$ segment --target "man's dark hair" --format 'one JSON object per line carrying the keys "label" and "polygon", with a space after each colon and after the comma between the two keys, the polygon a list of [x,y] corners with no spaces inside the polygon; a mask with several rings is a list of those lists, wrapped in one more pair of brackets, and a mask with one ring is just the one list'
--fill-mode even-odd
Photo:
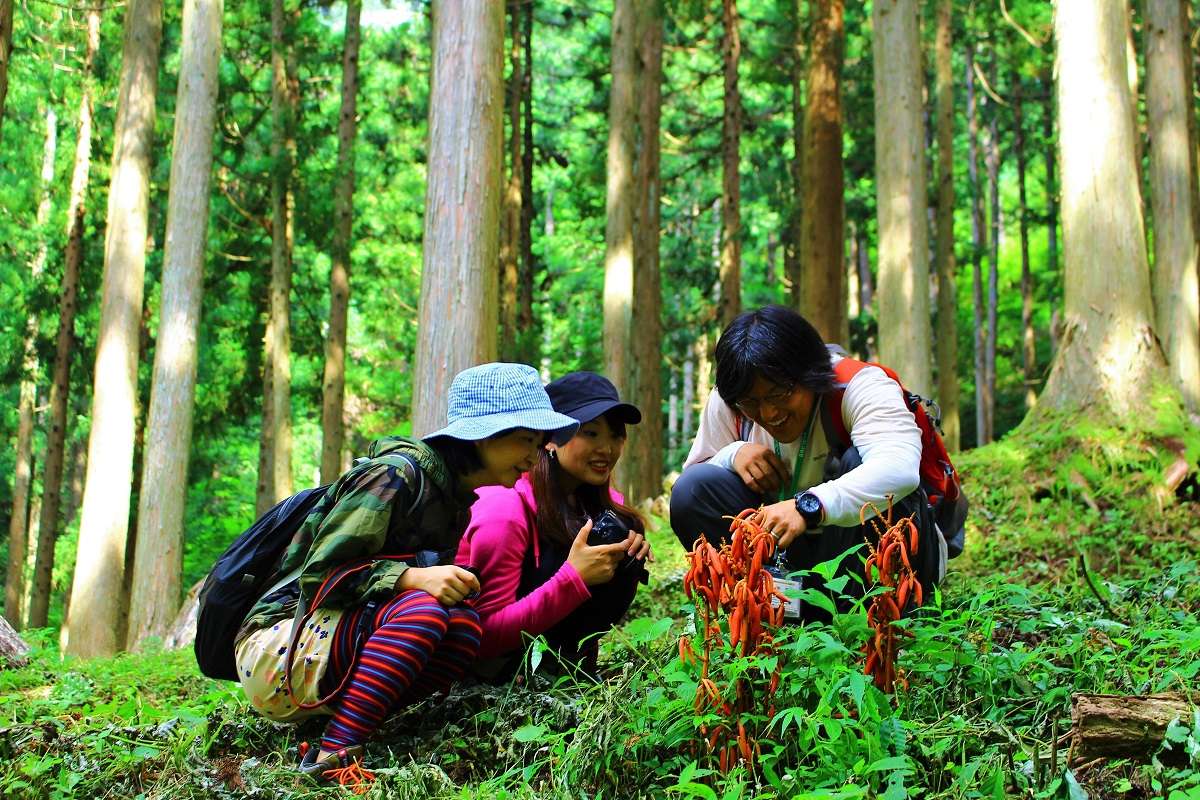
{"label": "man's dark hair", "polygon": [[781,386],[798,386],[819,394],[833,389],[836,383],[829,352],[820,335],[812,325],[795,311],[780,305],[770,305],[760,309],[741,313],[723,332],[716,347],[716,387],[722,398],[731,406],[748,393],[758,376]]}

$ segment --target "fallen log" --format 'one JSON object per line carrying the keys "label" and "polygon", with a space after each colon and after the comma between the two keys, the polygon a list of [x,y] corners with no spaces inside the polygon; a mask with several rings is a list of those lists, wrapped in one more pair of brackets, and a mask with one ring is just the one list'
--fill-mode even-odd
{"label": "fallen log", "polygon": [[[1147,762],[1161,747],[1169,723],[1176,718],[1189,722],[1195,704],[1181,693],[1168,693],[1152,695],[1125,696],[1115,695],[1075,694],[1072,698],[1072,730],[1069,760],[1073,765],[1101,758],[1113,759],[1124,758]],[[1186,754],[1179,748],[1159,754],[1160,759],[1167,763],[1186,759]]]}
{"label": "fallen log", "polygon": [[18,634],[4,617],[0,615],[0,666],[7,668],[19,668],[25,666],[28,662],[28,655],[30,647]]}

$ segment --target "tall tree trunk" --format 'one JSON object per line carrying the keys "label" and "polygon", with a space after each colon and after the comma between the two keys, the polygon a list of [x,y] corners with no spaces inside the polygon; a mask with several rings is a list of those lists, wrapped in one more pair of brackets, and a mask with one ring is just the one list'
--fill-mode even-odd
{"label": "tall tree trunk", "polygon": [[628,394],[627,377],[631,371],[630,358],[634,281],[634,237],[636,168],[637,74],[637,0],[615,0],[612,22],[611,57],[611,79],[607,160],[605,268],[603,341],[606,371],[620,390]]}
{"label": "tall tree trunk", "polygon": [[520,260],[518,272],[518,327],[521,332],[522,349],[520,353],[520,361],[532,364],[538,357],[538,336],[535,326],[533,308],[534,259],[532,250],[533,198],[533,165],[534,159],[532,92],[533,53],[532,44],[533,12],[534,0],[523,2],[522,27],[522,38],[524,50],[524,64],[522,88],[523,123],[522,166]]}
{"label": "tall tree trunk", "polygon": [[785,234],[785,274],[790,284],[790,300],[793,307],[800,308],[802,220],[804,199],[803,165],[804,155],[804,89],[806,48],[807,44],[804,26],[803,6],[807,0],[785,0],[793,26],[793,37],[791,48],[792,61],[791,65],[792,85],[791,99],[793,155],[790,165],[791,189],[791,200]]}
{"label": "tall tree trunk", "polygon": [[519,285],[522,203],[522,90],[524,81],[523,50],[521,39],[520,7],[526,0],[506,0],[509,17],[510,74],[505,88],[509,123],[508,158],[508,173],[504,191],[500,247],[500,325],[503,333],[500,343],[500,357],[506,361],[519,361],[520,357],[522,332],[519,326]]}
{"label": "tall tree trunk", "polygon": [[13,17],[13,0],[0,0],[0,135],[2,130],[8,85],[8,74],[12,51]]}
{"label": "tall tree trunk", "polygon": [[1130,418],[1145,411],[1145,390],[1167,375],[1152,324],[1152,302],[1136,170],[1124,52],[1124,3],[1119,0],[1083,0],[1057,6],[1054,25],[1057,44],[1058,99],[1065,254],[1065,328],[1063,340],[1038,406],[1038,411],[1090,412],[1093,417]]}
{"label": "tall tree trunk", "polygon": [[636,321],[636,332],[630,329],[630,374],[629,397],[642,411],[643,417],[636,436],[632,437],[618,466],[632,501],[658,496],[662,491],[662,437],[663,425],[661,372],[662,310],[659,249],[661,220],[660,140],[663,28],[661,0],[638,0],[636,6],[637,120],[636,163],[634,173],[634,279],[632,320]]}
{"label": "tall tree trunk", "polygon": [[1033,320],[1034,296],[1029,247],[1026,181],[1027,164],[1023,115],[1024,96],[1020,75],[1014,69],[1012,99],[1014,134],[1014,148],[1017,161],[1018,185],[1018,215],[1021,255],[1022,339],[1022,359],[1026,409],[1032,409],[1036,401],[1036,342]]}
{"label": "tall tree trunk", "polygon": [[[1000,108],[998,104],[989,103],[991,111],[985,143],[985,152],[989,197],[988,268],[986,309],[987,319],[985,351],[986,387],[986,440],[993,441],[995,433],[996,368],[999,253],[1002,228],[999,192],[999,174],[1000,160],[998,122]],[[993,54],[991,68],[991,84],[996,85],[995,56]]]}
{"label": "tall tree trunk", "polygon": [[695,412],[695,349],[688,349],[683,367],[681,409],[681,446],[690,447],[693,428],[693,420]]}
{"label": "tall tree trunk", "polygon": [[877,205],[879,235],[878,260],[879,355],[882,361],[901,375],[910,389],[928,397],[933,385],[928,355],[931,349],[928,279],[928,238],[925,213],[926,202],[921,59],[918,6],[914,0],[880,0],[873,5],[875,110],[876,130],[889,132],[876,137]]}
{"label": "tall tree trunk", "polygon": [[[1051,71],[1046,69],[1039,77],[1044,90],[1046,99],[1042,112],[1042,136],[1044,144],[1045,180],[1047,204],[1046,219],[1046,231],[1047,243],[1046,262],[1048,274],[1054,277],[1056,284],[1060,283],[1057,279],[1059,272],[1058,246],[1059,188],[1057,184],[1057,152],[1054,125],[1054,86]],[[1050,333],[1052,355],[1057,352],[1058,331],[1055,321],[1058,317],[1057,308],[1057,298],[1052,297]]]}
{"label": "tall tree trunk", "polygon": [[31,307],[26,316],[18,410],[18,431],[13,479],[13,501],[9,532],[9,559],[6,578],[4,615],[18,632],[23,628],[23,600],[25,592],[25,555],[28,545],[28,531],[32,529],[28,516],[33,479],[32,444],[39,365],[37,353],[38,315],[32,308],[33,298],[41,282],[48,250],[47,224],[50,211],[57,141],[57,116],[53,107],[48,105],[45,116],[46,124],[40,185],[41,195],[36,214],[36,228],[39,238],[38,248],[30,265],[29,299]]}
{"label": "tall tree trunk", "polygon": [[[1179,32],[1183,51],[1185,94],[1193,98],[1193,92],[1200,93],[1200,86],[1196,86],[1196,66],[1200,58],[1200,53],[1195,52],[1194,43],[1200,43],[1200,30],[1193,35],[1191,14],[1193,9],[1190,0],[1180,0],[1180,17],[1183,22]],[[1193,229],[1198,240],[1200,240],[1200,138],[1197,131],[1197,109],[1190,107],[1186,117],[1189,136],[1189,152],[1192,158],[1191,181],[1191,202],[1193,214]]]}
{"label": "tall tree trunk", "polygon": [[101,313],[96,354],[88,458],[76,565],[67,615],[63,628],[63,652],[84,658],[116,652],[124,630],[118,630],[130,509],[137,408],[137,371],[148,222],[149,183],[152,163],[158,64],[162,30],[161,0],[130,0],[126,8],[125,33],[107,217]]}
{"label": "tall tree trunk", "polygon": [[952,74],[952,0],[938,0],[935,49],[936,87],[936,135],[938,158],[936,236],[935,250],[938,300],[937,317],[936,354],[938,369],[938,398],[945,444],[952,452],[960,448],[959,392],[957,365],[957,307],[956,266],[954,248],[954,220],[955,198],[953,173],[954,155],[953,151],[954,117]]}
{"label": "tall tree trunk", "polygon": [[982,195],[978,171],[978,151],[979,131],[977,98],[975,90],[974,61],[974,46],[968,42],[966,49],[966,78],[968,137],[968,175],[971,197],[972,271],[973,280],[974,342],[974,362],[976,446],[990,442],[987,414],[986,328],[984,294],[981,261],[984,248],[984,221]]}
{"label": "tall tree trunk", "polygon": [[738,69],[741,51],[738,10],[735,0],[722,0],[723,16],[722,52],[724,79],[724,109],[721,140],[722,164],[721,246],[719,275],[721,287],[718,317],[722,327],[728,326],[740,312],[741,268],[740,162],[740,141],[742,121],[742,107],[738,81]]}
{"label": "tall tree trunk", "polygon": [[857,240],[857,261],[856,265],[858,276],[860,299],[860,307],[863,312],[870,310],[874,297],[874,283],[869,258],[869,245],[866,233],[860,229],[856,234]]}
{"label": "tall tree trunk", "polygon": [[453,376],[462,369],[495,358],[497,350],[497,265],[503,165],[502,134],[504,7],[500,2],[464,4],[445,0],[435,0],[433,7],[433,61],[430,104],[428,166],[420,311],[413,399],[413,429],[416,436],[428,433],[444,425],[448,390]]}
{"label": "tall tree trunk", "polygon": [[804,184],[800,247],[800,312],[818,331],[825,341],[840,341],[846,318],[844,271],[845,265],[842,140],[841,76],[844,46],[843,0],[816,0],[810,4],[811,23],[810,27],[811,47],[807,76],[807,101],[805,105],[803,163]]}
{"label": "tall tree trunk", "polygon": [[355,184],[355,145],[357,124],[356,117],[360,36],[361,0],[349,0],[344,35],[341,107],[339,117],[338,173],[335,193],[334,226],[331,257],[329,330],[325,344],[325,358],[323,382],[321,484],[332,483],[341,473],[343,444],[345,435],[343,414],[345,381],[345,357],[350,286],[350,275],[353,234],[353,204]]}
{"label": "tall tree trunk", "polygon": [[1143,185],[1142,170],[1144,155],[1143,133],[1140,121],[1139,104],[1139,80],[1137,58],[1133,25],[1134,3],[1125,1],[1124,8],[1125,19],[1124,23],[1126,75],[1129,91],[1129,110],[1131,117],[1134,140],[1134,149],[1135,165],[1138,175],[1139,194]]}
{"label": "tall tree trunk", "polygon": [[283,0],[272,0],[272,93],[271,192],[272,218],[271,277],[268,302],[269,310],[265,337],[263,434],[260,440],[260,470],[256,511],[260,515],[291,492],[291,427],[290,296],[292,277],[292,179],[295,147],[294,130],[297,101],[292,83],[293,42]]}
{"label": "tall tree trunk", "polygon": [[659,274],[659,126],[661,110],[662,14],[658,0],[617,0],[613,17],[607,212],[604,341],[606,369],[621,393],[643,409],[643,421],[618,467],[618,482],[633,501],[652,496],[660,492],[662,423],[661,352],[661,306]]}
{"label": "tall tree trunk", "polygon": [[185,0],[182,11],[182,34],[164,254],[159,332],[156,344],[138,515],[139,531],[133,563],[127,646],[135,647],[151,636],[163,636],[178,611],[184,539],[183,527],[197,365],[197,341],[207,237],[209,196],[222,35],[223,0]]}
{"label": "tall tree trunk", "polygon": [[1150,179],[1154,227],[1154,255],[1153,288],[1156,325],[1172,379],[1190,409],[1200,409],[1200,294],[1197,271],[1197,242],[1191,185],[1195,171],[1187,121],[1188,114],[1194,114],[1185,62],[1189,54],[1183,49],[1179,30],[1187,27],[1177,0],[1146,0],[1147,113],[1150,132]]}
{"label": "tall tree trunk", "polygon": [[83,64],[77,140],[67,212],[67,243],[60,292],[54,367],[49,399],[49,421],[43,477],[42,513],[39,521],[29,616],[30,627],[43,627],[47,625],[55,542],[57,538],[63,473],[71,359],[74,345],[74,323],[77,307],[79,277],[82,258],[86,203],[91,161],[92,101],[94,60],[99,43],[101,12],[99,6],[91,6],[87,13],[86,50]]}

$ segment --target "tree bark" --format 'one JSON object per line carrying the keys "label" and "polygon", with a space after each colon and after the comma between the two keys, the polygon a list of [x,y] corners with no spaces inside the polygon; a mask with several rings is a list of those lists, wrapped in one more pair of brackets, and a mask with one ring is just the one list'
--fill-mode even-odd
{"label": "tree bark", "polygon": [[984,445],[991,441],[987,418],[986,323],[981,260],[985,246],[984,237],[985,233],[982,197],[978,171],[978,150],[979,130],[974,71],[974,47],[968,42],[966,49],[966,80],[968,135],[968,175],[971,197],[972,271],[973,282],[975,410],[976,446]]}
{"label": "tree bark", "polygon": [[1032,409],[1036,402],[1036,340],[1033,322],[1034,291],[1030,260],[1028,228],[1028,214],[1026,184],[1027,164],[1023,115],[1024,94],[1019,73],[1014,70],[1012,99],[1014,134],[1014,148],[1017,161],[1018,193],[1018,216],[1021,257],[1022,334],[1022,361],[1025,395],[1025,406],[1027,410]]}
{"label": "tree bark", "polygon": [[793,307],[800,309],[802,220],[804,199],[803,164],[804,156],[804,88],[806,49],[807,44],[804,27],[803,0],[786,0],[793,27],[791,54],[792,89],[791,97],[793,157],[790,163],[791,190],[791,201],[785,236],[785,274],[790,285],[790,299]]}
{"label": "tree bark", "polygon": [[1192,106],[1185,62],[1189,54],[1183,49],[1178,31],[1186,26],[1178,0],[1146,0],[1146,8],[1147,111],[1150,134],[1150,181],[1154,227],[1154,258],[1153,287],[1156,324],[1172,380],[1180,390],[1189,409],[1200,409],[1200,292],[1197,273],[1197,232],[1194,225],[1191,184],[1194,173],[1187,118]]}
{"label": "tree bark", "polygon": [[723,17],[722,52],[724,80],[724,109],[721,140],[722,168],[721,242],[719,276],[721,288],[718,313],[718,318],[722,328],[727,327],[741,311],[741,275],[740,154],[740,141],[742,121],[742,109],[738,78],[741,49],[738,9],[735,0],[722,0]]}
{"label": "tree bark", "polygon": [[634,268],[635,162],[637,62],[637,0],[616,0],[612,17],[611,70],[607,164],[605,279],[604,286],[604,350],[606,371],[621,392],[629,393],[627,377],[631,372],[630,338],[633,321]]}
{"label": "tree bark", "polygon": [[197,345],[207,233],[210,183],[222,37],[223,0],[185,0],[182,11],[182,34],[163,266],[161,310],[143,458],[143,477],[139,497],[138,526],[126,642],[131,649],[151,637],[165,634],[179,606],[189,452],[192,428],[198,349]]}
{"label": "tree bark", "polygon": [[283,0],[272,0],[272,93],[271,192],[272,218],[271,277],[268,302],[269,310],[265,337],[263,434],[260,442],[261,458],[256,513],[260,515],[292,492],[291,473],[292,427],[291,421],[290,296],[292,278],[293,226],[291,181],[294,167],[295,140],[294,136],[295,114],[298,102],[293,78],[294,46]]}
{"label": "tree bark", "polygon": [[622,460],[618,462],[619,478],[634,503],[662,494],[663,430],[662,397],[662,340],[660,262],[660,139],[663,31],[661,0],[639,0],[636,7],[637,91],[637,118],[636,163],[634,173],[634,277],[632,319],[637,326],[628,333],[631,346],[629,397],[644,415],[636,436],[631,436]]}
{"label": "tree bark", "polygon": [[2,142],[2,130],[8,85],[8,74],[12,51],[13,17],[13,0],[0,0],[0,142]]}
{"label": "tree bark", "polygon": [[[998,119],[1000,109],[997,103],[989,103],[991,111],[985,143],[985,159],[989,194],[988,263],[986,310],[987,319],[985,349],[986,388],[985,401],[987,442],[995,439],[996,374],[998,283],[1000,237],[1002,232],[999,190],[999,173],[1000,161]],[[993,54],[990,72],[992,85],[997,85],[995,58]]]}
{"label": "tree bark", "polygon": [[[1072,729],[1069,761],[1074,764],[1086,763],[1097,758],[1115,759],[1124,758],[1145,762],[1158,752],[1170,723],[1177,719],[1188,725],[1194,708],[1185,695],[1175,693],[1144,696],[1128,696],[1077,694],[1072,696]],[[1159,754],[1160,759],[1167,763],[1186,762],[1187,755],[1180,747]]]}
{"label": "tree bark", "polygon": [[[31,309],[26,314],[18,408],[18,431],[13,478],[13,501],[9,532],[9,558],[5,588],[5,615],[17,631],[23,628],[25,584],[25,554],[28,547],[28,532],[34,527],[30,524],[29,511],[33,473],[32,446],[38,375],[40,367],[37,352],[39,321],[37,313]],[[48,105],[46,111],[46,131],[40,180],[41,196],[36,213],[36,229],[39,235],[39,245],[30,266],[29,298],[31,302],[41,280],[48,251],[47,224],[51,207],[51,193],[57,149],[57,116],[53,107]]]}
{"label": "tree bark", "polygon": [[928,355],[931,349],[928,279],[928,239],[925,213],[926,203],[921,60],[918,7],[915,0],[881,0],[873,5],[875,110],[876,130],[889,132],[876,137],[877,205],[879,235],[878,262],[879,353],[882,361],[902,376],[908,389],[929,397],[932,388],[931,371]]}
{"label": "tree bark", "polygon": [[960,446],[959,391],[957,369],[957,307],[956,266],[954,248],[954,220],[955,198],[953,173],[954,155],[953,150],[954,116],[952,74],[952,0],[938,0],[935,47],[936,91],[936,135],[938,158],[936,238],[935,250],[938,300],[937,319],[936,354],[938,369],[938,392],[944,441],[949,450],[956,451]]}
{"label": "tree bark", "polygon": [[642,409],[643,420],[618,467],[617,482],[633,502],[659,494],[662,460],[661,307],[659,268],[659,131],[661,108],[662,55],[662,14],[658,0],[618,0],[613,17],[607,212],[604,341],[606,370],[622,394]]}
{"label": "tree bark", "polygon": [[43,627],[47,625],[55,542],[57,538],[63,474],[71,359],[74,346],[74,322],[77,310],[79,277],[83,251],[83,238],[91,160],[92,104],[94,60],[99,44],[101,13],[99,6],[92,6],[87,13],[87,28],[76,146],[67,213],[67,243],[60,292],[54,367],[49,399],[49,421],[43,477],[42,510],[38,530],[29,619],[30,627]]}
{"label": "tree bark", "polygon": [[534,258],[532,249],[533,199],[533,165],[534,159],[532,89],[533,55],[532,42],[533,12],[534,0],[523,2],[522,27],[522,36],[524,51],[524,64],[522,88],[523,121],[522,128],[522,191],[520,253],[520,260],[518,272],[518,328],[521,332],[521,343],[520,360],[525,363],[534,364],[538,357],[538,335],[535,325],[533,309]]}
{"label": "tree bark", "polygon": [[[1053,276],[1059,276],[1058,239],[1059,210],[1059,188],[1057,184],[1057,152],[1054,125],[1054,86],[1051,74],[1048,70],[1040,76],[1046,99],[1042,113],[1042,136],[1044,144],[1045,180],[1047,201],[1046,222],[1047,251],[1046,262],[1049,274]],[[1058,331],[1055,322],[1058,316],[1057,309],[1057,298],[1051,298],[1051,319],[1050,332],[1052,357],[1057,351]]]}
{"label": "tree bark", "polygon": [[331,483],[341,474],[343,445],[345,436],[344,423],[345,357],[350,289],[350,276],[353,235],[353,205],[355,185],[355,147],[357,123],[356,117],[360,37],[361,0],[349,0],[345,25],[342,68],[342,90],[338,129],[338,172],[335,190],[334,226],[331,255],[329,331],[326,338],[323,382],[321,484]]}
{"label": "tree bark", "polygon": [[161,0],[130,0],[126,10],[125,33],[107,217],[101,313],[95,363],[88,457],[77,558],[69,608],[63,628],[63,651],[79,657],[110,655],[118,648],[122,630],[118,630],[130,509],[137,408],[137,371],[148,222],[149,183],[152,163],[158,64],[162,30]]}
{"label": "tree bark", "polygon": [[810,44],[803,140],[803,209],[801,213],[800,264],[800,312],[818,331],[826,342],[840,341],[846,323],[845,284],[844,278],[845,262],[842,139],[841,76],[844,46],[844,0],[815,0],[811,4]]}
{"label": "tree bark", "polygon": [[7,668],[19,668],[27,665],[30,648],[19,636],[17,632],[7,619],[0,615],[0,664]]}
{"label": "tree bark", "polygon": [[413,430],[416,435],[426,434],[444,425],[448,390],[453,376],[466,367],[494,359],[497,351],[497,265],[503,164],[502,135],[504,11],[503,3],[460,3],[435,0],[433,7],[433,59],[429,127],[429,147],[420,314],[414,387]]}
{"label": "tree bark", "polygon": [[504,192],[501,226],[500,257],[500,323],[503,334],[500,341],[500,357],[506,361],[519,361],[520,357],[522,332],[519,325],[519,283],[522,206],[522,90],[524,81],[523,50],[521,39],[520,7],[526,0],[506,0],[509,17],[510,74],[505,88],[509,123],[508,174]]}
{"label": "tree bark", "polygon": [[1056,7],[1057,74],[1065,263],[1064,336],[1037,411],[1092,412],[1094,416],[1128,419],[1145,411],[1145,390],[1167,375],[1152,323],[1152,303],[1130,115],[1124,51],[1124,4],[1119,0],[1091,0]]}

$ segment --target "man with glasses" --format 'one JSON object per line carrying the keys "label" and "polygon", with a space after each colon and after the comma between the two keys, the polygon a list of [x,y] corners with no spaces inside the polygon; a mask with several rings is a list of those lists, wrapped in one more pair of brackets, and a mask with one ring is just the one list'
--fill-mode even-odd
{"label": "man with glasses", "polygon": [[[940,577],[945,554],[926,530],[936,534],[920,484],[921,432],[896,383],[880,369],[849,360],[838,370],[845,353],[835,346],[827,346],[813,327],[797,313],[779,305],[740,314],[723,333],[716,348],[716,386],[708,398],[693,445],[671,494],[671,527],[688,550],[701,533],[712,543],[728,538],[729,517],[744,509],[762,507],[759,520],[786,552],[786,570],[803,570],[835,557],[872,535],[872,526],[860,526],[860,510],[869,502],[884,510],[893,497],[901,515],[916,513],[922,541],[915,570],[928,590]],[[839,442],[833,415],[839,415],[851,442]],[[857,569],[859,558],[843,560],[843,572]],[[840,383],[834,370],[853,377]]]}

